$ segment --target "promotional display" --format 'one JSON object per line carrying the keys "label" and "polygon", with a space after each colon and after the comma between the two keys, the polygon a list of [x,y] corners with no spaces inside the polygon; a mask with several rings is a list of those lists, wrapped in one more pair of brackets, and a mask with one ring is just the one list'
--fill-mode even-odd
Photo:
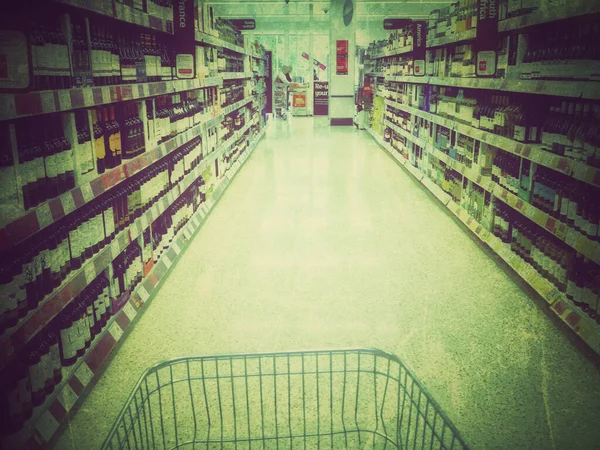
{"label": "promotional display", "polygon": [[313,113],[315,116],[322,115],[328,115],[329,113],[328,109],[329,101],[329,83],[326,81],[316,81],[314,84],[314,108]]}

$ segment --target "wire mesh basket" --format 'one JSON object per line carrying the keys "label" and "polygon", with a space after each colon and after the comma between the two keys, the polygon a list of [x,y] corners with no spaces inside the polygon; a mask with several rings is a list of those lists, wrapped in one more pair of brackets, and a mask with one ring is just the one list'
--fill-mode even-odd
{"label": "wire mesh basket", "polygon": [[467,447],[456,429],[416,377],[396,356],[379,350],[365,349],[307,351],[194,357],[171,360],[152,367],[141,377],[112,427],[102,449],[392,449],[419,448],[463,449]]}

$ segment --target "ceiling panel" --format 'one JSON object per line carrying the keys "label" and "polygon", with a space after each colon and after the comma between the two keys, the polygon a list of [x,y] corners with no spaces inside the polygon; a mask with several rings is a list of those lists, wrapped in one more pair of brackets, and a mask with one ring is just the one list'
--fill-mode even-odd
{"label": "ceiling panel", "polygon": [[[286,5],[283,0],[251,0],[247,1],[231,0],[218,0],[211,2],[218,16],[227,17],[258,17],[263,16],[272,17],[293,15],[306,17],[311,15],[311,5],[313,16],[325,15],[324,10],[329,8],[329,1],[290,0],[290,4]],[[425,2],[400,0],[392,1],[384,1],[364,0],[356,2],[355,17],[366,16],[388,16],[393,15],[397,17],[425,17],[433,10],[442,7],[451,2],[429,1]]]}

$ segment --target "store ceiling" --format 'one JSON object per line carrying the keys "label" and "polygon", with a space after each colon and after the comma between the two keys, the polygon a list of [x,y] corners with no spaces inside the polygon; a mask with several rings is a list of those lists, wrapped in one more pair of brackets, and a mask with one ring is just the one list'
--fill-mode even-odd
{"label": "store ceiling", "polygon": [[[215,8],[218,15],[225,17],[260,17],[305,16],[324,16],[318,18],[325,19],[326,14],[325,10],[329,7],[330,1],[294,0],[290,0],[288,5],[284,0],[216,0],[208,2]],[[417,0],[354,0],[355,6],[355,17],[391,17],[407,17],[418,18],[427,17],[432,10],[446,6],[454,0],[421,1]]]}

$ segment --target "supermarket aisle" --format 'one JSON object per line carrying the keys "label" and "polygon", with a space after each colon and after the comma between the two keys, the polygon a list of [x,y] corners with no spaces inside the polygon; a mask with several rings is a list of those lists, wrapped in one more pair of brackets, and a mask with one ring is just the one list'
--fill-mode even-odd
{"label": "supermarket aisle", "polygon": [[61,438],[58,449],[98,448],[142,370],[159,361],[185,355],[339,347],[378,347],[400,355],[416,372],[474,448],[593,448],[600,440],[600,374],[569,342],[520,289],[366,133],[347,128],[329,128],[324,120],[297,118],[288,124],[272,124],[256,151],[222,199]]}

